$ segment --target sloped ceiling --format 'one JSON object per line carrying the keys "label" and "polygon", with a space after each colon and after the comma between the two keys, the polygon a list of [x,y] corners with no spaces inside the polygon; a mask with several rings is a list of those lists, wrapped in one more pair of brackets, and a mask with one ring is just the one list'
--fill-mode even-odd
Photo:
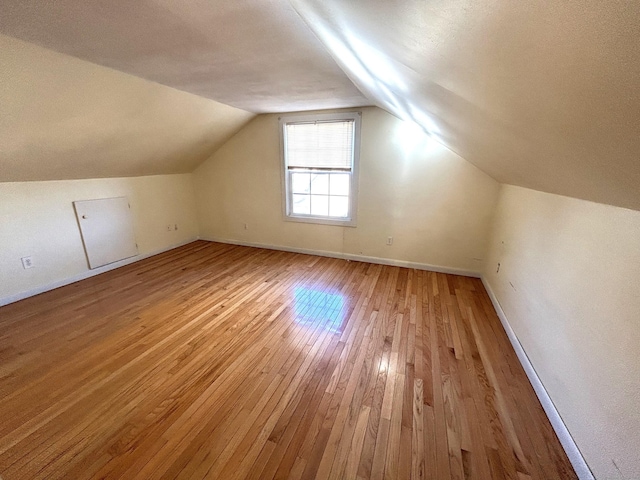
{"label": "sloped ceiling", "polygon": [[67,54],[252,112],[276,112],[371,105],[346,76],[286,0],[188,0],[108,0],[3,0],[0,4],[0,32]]}
{"label": "sloped ceiling", "polygon": [[0,182],[132,176],[190,172],[252,118],[254,114],[188,93],[157,84],[8,37],[0,34]]}
{"label": "sloped ceiling", "polygon": [[537,1],[445,0],[435,1],[413,0],[292,0],[293,5],[357,86],[382,107],[405,119],[412,119],[437,136],[452,149],[500,182],[640,210],[640,2],[627,0]]}
{"label": "sloped ceiling", "polygon": [[486,0],[252,0],[241,2],[210,0],[83,1],[6,0],[0,3],[0,32],[115,69],[254,112],[303,110],[376,104],[401,117],[414,120],[440,139],[443,143],[499,181],[545,191],[640,210],[640,33],[640,3],[627,0],[557,2]]}

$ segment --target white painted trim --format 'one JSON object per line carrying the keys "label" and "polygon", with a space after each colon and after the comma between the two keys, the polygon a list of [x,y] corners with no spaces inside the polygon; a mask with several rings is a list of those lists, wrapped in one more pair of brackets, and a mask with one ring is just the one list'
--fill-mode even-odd
{"label": "white painted trim", "polygon": [[12,295],[0,299],[0,307],[16,302],[29,297],[86,279],[94,276],[159,254],[179,247],[198,240],[198,237],[192,237],[186,241],[144,254],[138,255],[91,270],[88,270],[72,276],[54,282]]}
{"label": "white painted trim", "polygon": [[467,270],[413,262],[378,257],[374,257],[330,251],[299,248],[287,246],[247,242],[236,240],[207,237],[200,237],[201,240],[220,243],[276,250],[335,258],[386,265],[418,269],[477,278],[481,278],[480,272],[471,271]]}
{"label": "white painted trim", "polygon": [[501,322],[504,329],[523,367],[536,394],[570,461],[580,480],[594,480],[594,477],[579,449],[556,408],[552,400],[536,372],[525,351],[512,328],[499,302],[487,280],[482,276],[482,281]]}

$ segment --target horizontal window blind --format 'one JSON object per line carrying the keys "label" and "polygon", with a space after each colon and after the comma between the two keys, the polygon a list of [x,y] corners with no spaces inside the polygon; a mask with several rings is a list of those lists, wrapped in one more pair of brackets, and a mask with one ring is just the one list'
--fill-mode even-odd
{"label": "horizontal window blind", "polygon": [[342,120],[340,121],[333,121],[309,123],[293,123],[285,124],[286,150],[285,154],[288,168],[305,168],[310,169],[317,168],[348,169],[352,168],[354,141],[354,120]]}

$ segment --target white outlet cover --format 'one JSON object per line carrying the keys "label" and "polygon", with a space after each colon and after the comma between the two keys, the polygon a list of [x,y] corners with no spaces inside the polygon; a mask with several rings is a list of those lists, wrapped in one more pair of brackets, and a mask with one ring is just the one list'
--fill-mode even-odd
{"label": "white outlet cover", "polygon": [[33,261],[32,257],[28,256],[30,257],[22,257],[21,260],[22,264],[24,269],[28,269],[33,268]]}

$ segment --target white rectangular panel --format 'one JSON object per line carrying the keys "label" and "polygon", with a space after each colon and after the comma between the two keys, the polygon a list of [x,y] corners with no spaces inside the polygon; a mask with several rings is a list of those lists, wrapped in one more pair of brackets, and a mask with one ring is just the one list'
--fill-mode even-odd
{"label": "white rectangular panel", "polygon": [[111,198],[73,202],[90,268],[94,269],[101,266],[134,256],[138,254],[132,218],[128,201],[126,197]]}

